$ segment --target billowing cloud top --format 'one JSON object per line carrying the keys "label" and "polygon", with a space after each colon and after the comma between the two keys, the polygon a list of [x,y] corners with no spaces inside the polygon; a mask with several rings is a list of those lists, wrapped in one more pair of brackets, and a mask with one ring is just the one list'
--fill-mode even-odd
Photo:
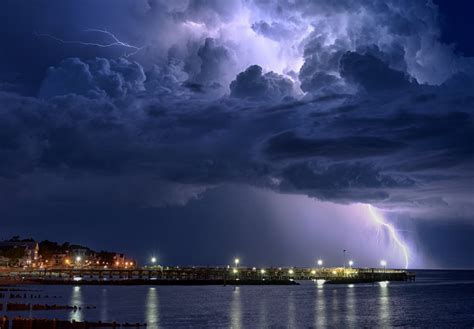
{"label": "billowing cloud top", "polygon": [[40,0],[33,5],[23,1],[7,2],[8,19],[1,21],[0,79],[0,182],[4,206],[24,202],[118,202],[141,206],[183,203],[210,187],[233,182],[248,184],[344,203],[361,202],[438,217],[472,218],[474,76],[472,59],[455,54],[452,46],[441,43],[437,7],[429,1],[396,0],[386,1],[231,0],[227,1],[182,0],[178,1],[150,0],[60,1]]}

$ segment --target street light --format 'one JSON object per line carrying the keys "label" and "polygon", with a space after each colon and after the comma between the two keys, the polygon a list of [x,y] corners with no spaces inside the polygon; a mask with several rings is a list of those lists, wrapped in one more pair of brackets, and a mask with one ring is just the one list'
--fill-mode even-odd
{"label": "street light", "polygon": [[154,264],[157,262],[157,258],[156,257],[152,257],[151,259],[151,263]]}
{"label": "street light", "polygon": [[240,262],[239,258],[235,258],[234,261],[235,267],[239,267],[238,266]]}
{"label": "street light", "polygon": [[348,263],[348,264],[351,269],[354,263],[351,259]]}
{"label": "street light", "polygon": [[387,262],[385,260],[381,260],[380,265],[384,268],[384,272],[386,270]]}
{"label": "street light", "polygon": [[81,262],[82,258],[79,256],[76,257],[76,262],[79,262],[77,263]]}
{"label": "street light", "polygon": [[323,260],[319,259],[317,262],[317,263],[320,268],[323,264]]}
{"label": "street light", "polygon": [[261,269],[260,271],[262,275],[265,274],[265,269]]}

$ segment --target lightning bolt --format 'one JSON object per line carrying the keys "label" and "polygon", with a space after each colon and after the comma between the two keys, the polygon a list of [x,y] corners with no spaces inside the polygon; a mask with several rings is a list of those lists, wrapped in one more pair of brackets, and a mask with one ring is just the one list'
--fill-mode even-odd
{"label": "lightning bolt", "polygon": [[38,37],[45,37],[59,42],[63,44],[73,44],[103,48],[121,47],[131,50],[123,55],[123,56],[127,58],[136,54],[146,47],[144,46],[140,47],[122,41],[114,34],[106,30],[98,29],[87,29],[83,32],[93,33],[97,33],[102,34],[110,38],[112,41],[103,43],[97,42],[89,42],[77,40],[66,40],[50,34],[42,34],[34,33]]}
{"label": "lightning bolt", "polygon": [[399,235],[394,227],[394,226],[389,223],[386,222],[382,216],[378,214],[374,208],[370,205],[368,205],[368,208],[371,215],[372,220],[377,224],[382,226],[386,228],[389,234],[392,239],[401,250],[404,256],[405,262],[405,268],[407,269],[409,265],[409,250],[408,248]]}

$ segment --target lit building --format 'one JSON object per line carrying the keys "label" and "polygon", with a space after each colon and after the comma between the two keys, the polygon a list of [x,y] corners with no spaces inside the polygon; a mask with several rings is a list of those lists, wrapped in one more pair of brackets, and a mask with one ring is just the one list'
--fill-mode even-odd
{"label": "lit building", "polygon": [[12,240],[0,242],[0,255],[4,257],[9,259],[9,265],[19,266],[24,267],[35,267],[39,259],[39,246],[37,242],[33,241],[27,241]]}
{"label": "lit building", "polygon": [[56,253],[58,254],[53,254],[50,261],[49,262],[49,266],[55,267],[55,266],[57,267],[65,265],[65,260],[67,259],[68,255],[67,253]]}
{"label": "lit building", "polygon": [[0,267],[8,267],[10,262],[10,258],[2,256],[0,256]]}
{"label": "lit building", "polygon": [[117,253],[113,258],[113,265],[114,267],[127,268],[136,268],[137,264],[138,263],[134,260],[127,258],[126,257],[124,254],[121,254]]}

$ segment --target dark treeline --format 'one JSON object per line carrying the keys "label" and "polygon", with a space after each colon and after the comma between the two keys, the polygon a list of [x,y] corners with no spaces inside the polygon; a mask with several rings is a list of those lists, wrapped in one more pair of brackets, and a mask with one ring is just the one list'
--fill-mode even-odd
{"label": "dark treeline", "polygon": [[[86,246],[67,242],[60,243],[48,240],[38,241],[39,253],[44,259],[50,259],[53,255],[62,254],[67,254],[75,250],[81,249],[86,251],[86,255],[95,255],[103,261],[112,263],[116,252],[108,251],[96,251]],[[14,260],[19,259],[24,256],[24,249],[13,247],[7,247],[0,247],[0,255]],[[32,238],[22,238],[19,236],[14,236],[3,242],[19,243],[17,244],[35,242],[36,240]]]}

